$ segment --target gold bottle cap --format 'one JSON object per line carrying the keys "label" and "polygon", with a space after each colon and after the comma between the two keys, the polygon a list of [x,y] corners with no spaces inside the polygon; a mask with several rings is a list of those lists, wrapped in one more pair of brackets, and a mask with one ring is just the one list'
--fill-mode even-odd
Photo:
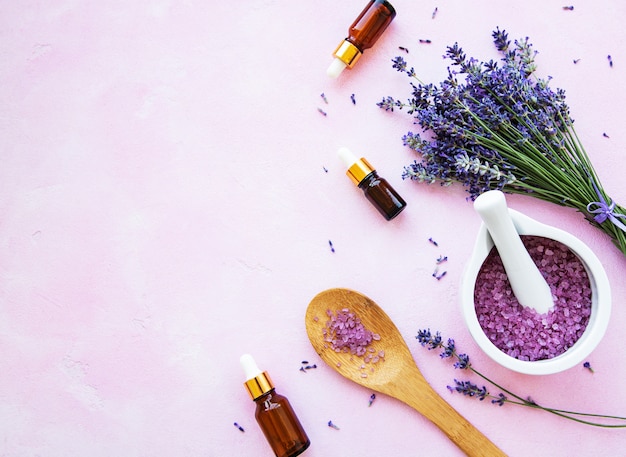
{"label": "gold bottle cap", "polygon": [[274,386],[267,372],[264,372],[246,381],[244,384],[248,391],[252,399],[254,400],[272,390]]}
{"label": "gold bottle cap", "polygon": [[344,62],[348,68],[352,68],[361,56],[362,52],[353,44],[347,40],[343,40],[336,49],[333,54],[334,56]]}
{"label": "gold bottle cap", "polygon": [[356,185],[360,184],[366,176],[375,171],[374,167],[364,158],[360,158],[353,163],[349,168],[346,173]]}

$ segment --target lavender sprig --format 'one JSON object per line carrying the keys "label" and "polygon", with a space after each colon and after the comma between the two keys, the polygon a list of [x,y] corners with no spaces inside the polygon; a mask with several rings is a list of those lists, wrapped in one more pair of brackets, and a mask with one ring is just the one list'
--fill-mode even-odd
{"label": "lavender sprig", "polygon": [[421,182],[442,184],[463,183],[472,200],[487,190],[497,189],[512,193],[524,194],[578,210],[594,225],[609,235],[616,246],[626,255],[626,209],[612,202],[605,192],[573,126],[573,120],[562,89],[551,90],[548,80],[535,77],[535,50],[526,38],[510,42],[506,31],[497,29],[492,34],[495,47],[503,54],[501,61],[482,62],[467,56],[458,44],[448,47],[445,56],[451,62],[446,79],[437,85],[423,83],[401,55],[393,59],[393,68],[411,77],[411,96],[406,103],[387,96],[377,105],[388,111],[405,110],[422,129],[422,133],[408,132],[403,138],[404,145],[420,154],[422,158],[405,167],[403,177]]}
{"label": "lavender sprig", "polygon": [[446,386],[450,391],[460,393],[466,396],[477,398],[481,401],[489,399],[492,404],[500,406],[511,404],[539,409],[552,414],[587,425],[608,428],[626,428],[626,417],[576,412],[548,407],[538,404],[529,396],[524,398],[503,387],[474,368],[470,362],[467,354],[457,352],[455,341],[451,337],[445,342],[439,331],[432,333],[430,329],[423,330],[419,329],[416,338],[421,346],[431,350],[441,349],[440,358],[445,359],[455,359],[454,367],[458,369],[469,370],[500,391],[497,395],[490,393],[486,386],[481,386],[468,380],[460,380],[454,379],[454,386]]}

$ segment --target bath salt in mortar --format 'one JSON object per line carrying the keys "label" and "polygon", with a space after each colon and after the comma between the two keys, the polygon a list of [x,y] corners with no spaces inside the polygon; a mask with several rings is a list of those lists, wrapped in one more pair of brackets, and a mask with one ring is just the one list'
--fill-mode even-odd
{"label": "bath salt in mortar", "polygon": [[495,247],[490,252],[482,265],[477,277],[474,294],[475,311],[480,325],[488,339],[500,350],[511,357],[525,361],[535,361],[553,358],[567,351],[583,335],[591,314],[591,287],[589,277],[581,260],[565,245],[557,241],[543,237],[522,235],[521,238],[530,255],[550,287],[554,301],[553,309],[543,314],[538,314],[535,310],[521,306],[513,293],[501,260]]}

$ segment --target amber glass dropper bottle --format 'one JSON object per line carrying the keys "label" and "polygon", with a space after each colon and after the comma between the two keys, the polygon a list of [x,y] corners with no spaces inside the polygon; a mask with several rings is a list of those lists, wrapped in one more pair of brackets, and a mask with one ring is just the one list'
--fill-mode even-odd
{"label": "amber glass dropper bottle", "polygon": [[387,0],[371,0],[349,28],[348,31],[348,37],[341,42],[333,54],[334,59],[327,71],[328,76],[335,78],[346,68],[352,69],[365,50],[372,47],[389,25],[396,15],[394,7]]}
{"label": "amber glass dropper bottle", "polygon": [[277,457],[293,457],[301,454],[309,447],[310,441],[305,432],[287,398],[277,393],[268,373],[260,370],[251,355],[245,353],[240,360],[247,379],[244,384],[256,405],[255,417],[272,449]]}
{"label": "amber glass dropper bottle", "polygon": [[406,206],[406,202],[402,198],[385,179],[380,177],[372,165],[364,158],[358,158],[347,148],[344,147],[339,149],[338,154],[348,168],[346,173],[357,186],[363,191],[365,196],[388,221],[397,216]]}

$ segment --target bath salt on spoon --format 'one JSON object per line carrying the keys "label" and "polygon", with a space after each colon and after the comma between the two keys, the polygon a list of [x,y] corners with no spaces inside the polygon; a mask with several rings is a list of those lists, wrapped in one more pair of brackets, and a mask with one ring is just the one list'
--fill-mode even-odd
{"label": "bath salt on spoon", "polygon": [[[428,383],[417,366],[404,339],[391,319],[375,302],[360,293],[347,289],[336,288],[324,291],[315,296],[307,308],[305,319],[306,331],[313,347],[325,363],[344,377],[364,387],[397,399],[418,411],[438,427],[462,450],[470,457],[502,457],[506,455],[494,444],[444,400]],[[345,351],[329,338],[325,316],[331,316],[331,325],[334,326],[332,317],[343,313],[358,323],[359,333],[366,335],[364,340],[352,331],[348,332],[346,342],[352,338],[355,344]],[[369,348],[370,345],[376,345],[376,351],[384,351],[384,359],[379,361],[373,371],[368,370],[367,376],[363,376],[363,362],[357,353],[366,354],[359,349]]]}
{"label": "bath salt on spoon", "polygon": [[547,313],[553,307],[554,303],[550,288],[544,277],[535,264],[525,247],[515,227],[508,210],[505,197],[501,191],[494,190],[485,192],[475,199],[474,205],[475,209],[481,217],[497,249],[503,264],[513,292],[519,303],[523,306],[533,309],[539,314]]}

